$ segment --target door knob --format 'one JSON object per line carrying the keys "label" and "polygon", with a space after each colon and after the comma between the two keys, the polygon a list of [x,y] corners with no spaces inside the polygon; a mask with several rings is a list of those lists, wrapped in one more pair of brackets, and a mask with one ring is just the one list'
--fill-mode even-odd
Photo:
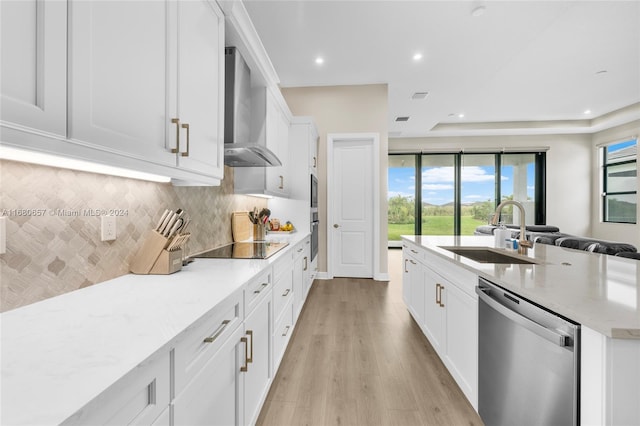
{"label": "door knob", "polygon": [[338,224],[334,224],[333,227],[337,229],[338,227],[339,229],[339,225]]}

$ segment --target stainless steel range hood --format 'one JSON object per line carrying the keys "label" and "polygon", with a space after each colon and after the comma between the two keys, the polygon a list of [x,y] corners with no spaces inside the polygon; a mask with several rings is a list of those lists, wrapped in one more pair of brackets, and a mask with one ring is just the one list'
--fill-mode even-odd
{"label": "stainless steel range hood", "polygon": [[[224,141],[224,164],[231,167],[264,167],[281,166],[282,164],[278,157],[262,143],[251,140],[251,85],[250,70],[245,61],[235,47],[225,47],[225,118]],[[263,120],[267,117],[254,117],[255,120],[259,118]]]}

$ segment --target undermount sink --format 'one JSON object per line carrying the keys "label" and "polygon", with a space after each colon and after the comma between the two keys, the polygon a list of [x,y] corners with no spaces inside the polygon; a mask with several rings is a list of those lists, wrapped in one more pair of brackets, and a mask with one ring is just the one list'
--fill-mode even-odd
{"label": "undermount sink", "polygon": [[441,248],[480,263],[507,264],[535,264],[538,262],[521,257],[508,255],[498,250],[487,247],[455,247],[439,246]]}

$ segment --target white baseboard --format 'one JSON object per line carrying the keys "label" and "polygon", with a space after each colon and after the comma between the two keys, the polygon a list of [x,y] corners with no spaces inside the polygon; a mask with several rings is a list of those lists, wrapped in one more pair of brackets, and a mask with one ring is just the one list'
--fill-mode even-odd
{"label": "white baseboard", "polygon": [[[374,275],[373,279],[377,281],[390,281],[390,278],[388,273],[378,273]],[[315,278],[315,279],[322,280],[327,280],[332,279],[327,272],[318,272]]]}

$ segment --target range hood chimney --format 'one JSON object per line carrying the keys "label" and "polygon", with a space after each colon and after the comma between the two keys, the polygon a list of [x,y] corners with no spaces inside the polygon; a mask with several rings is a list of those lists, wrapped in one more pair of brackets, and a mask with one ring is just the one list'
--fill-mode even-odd
{"label": "range hood chimney", "polygon": [[240,53],[235,47],[225,47],[225,112],[224,145],[224,164],[231,167],[264,167],[281,166],[282,164],[275,154],[268,149],[263,143],[251,140],[251,85],[250,70]]}

